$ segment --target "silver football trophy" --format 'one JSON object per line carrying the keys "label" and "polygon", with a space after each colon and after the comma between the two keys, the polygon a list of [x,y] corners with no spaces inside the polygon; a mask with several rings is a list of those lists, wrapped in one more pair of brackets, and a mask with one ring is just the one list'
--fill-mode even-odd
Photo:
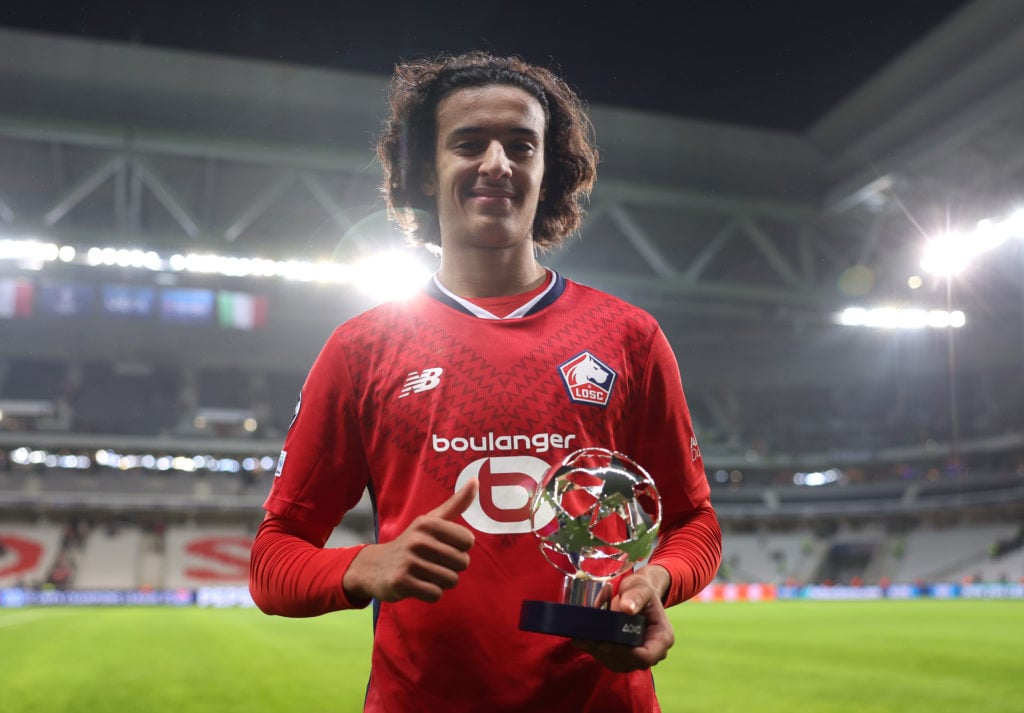
{"label": "silver football trophy", "polygon": [[643,616],[611,611],[608,607],[611,599],[611,581],[649,556],[656,542],[661,521],[661,501],[654,482],[648,473],[628,456],[602,448],[586,448],[574,452],[549,470],[535,492],[530,504],[531,528],[539,540],[541,552],[550,563],[565,575],[561,602],[527,600],[522,603],[519,626],[523,630],[574,638],[618,643],[636,646],[644,641],[646,624]]}

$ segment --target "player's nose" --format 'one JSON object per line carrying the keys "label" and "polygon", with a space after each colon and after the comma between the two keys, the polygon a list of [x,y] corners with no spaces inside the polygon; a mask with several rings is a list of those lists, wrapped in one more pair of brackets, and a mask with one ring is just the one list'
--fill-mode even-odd
{"label": "player's nose", "polygon": [[482,157],[479,169],[480,174],[492,180],[504,178],[511,175],[511,165],[503,145],[498,141],[492,141],[488,146]]}

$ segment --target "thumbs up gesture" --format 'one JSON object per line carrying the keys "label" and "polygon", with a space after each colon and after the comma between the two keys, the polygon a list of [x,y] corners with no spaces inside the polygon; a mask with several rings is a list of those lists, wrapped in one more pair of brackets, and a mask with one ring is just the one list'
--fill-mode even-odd
{"label": "thumbs up gesture", "polygon": [[352,561],[343,578],[343,587],[350,600],[364,600],[372,598],[385,602],[392,602],[411,597],[427,602],[438,601],[443,593],[457,584],[459,576],[469,565],[469,551],[474,541],[473,531],[455,521],[475,500],[479,486],[475,478],[435,509],[418,517],[392,542],[365,546]]}

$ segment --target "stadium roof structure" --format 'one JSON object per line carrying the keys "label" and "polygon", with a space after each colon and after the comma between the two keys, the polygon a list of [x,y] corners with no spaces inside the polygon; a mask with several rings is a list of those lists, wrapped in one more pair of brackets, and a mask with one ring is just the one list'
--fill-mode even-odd
{"label": "stadium roof structure", "polygon": [[[1024,7],[1020,3],[980,0],[966,4],[803,132],[780,131],[597,105],[591,110],[602,152],[600,176],[581,235],[548,261],[566,275],[622,295],[657,315],[685,365],[684,376],[707,387],[876,379],[889,336],[838,327],[834,315],[846,306],[894,304],[963,309],[970,321],[956,353],[960,365],[1010,367],[1024,362],[1024,250],[1017,241],[953,281],[925,276],[915,291],[906,282],[919,268],[924,236],[1007,216],[1020,207],[1024,190]],[[338,259],[398,239],[384,219],[372,144],[385,110],[385,76],[0,28],[0,235],[45,237],[63,244],[140,247],[162,253],[195,252],[286,259]],[[920,373],[944,373],[950,366],[945,337],[933,337],[915,356]]]}

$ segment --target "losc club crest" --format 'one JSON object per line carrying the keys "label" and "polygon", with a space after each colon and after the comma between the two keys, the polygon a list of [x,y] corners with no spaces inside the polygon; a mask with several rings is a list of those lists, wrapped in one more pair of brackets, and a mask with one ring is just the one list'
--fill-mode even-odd
{"label": "losc club crest", "polygon": [[559,366],[560,373],[571,400],[577,403],[584,403],[607,407],[617,375],[615,371],[591,354],[585,351],[573,357]]}

